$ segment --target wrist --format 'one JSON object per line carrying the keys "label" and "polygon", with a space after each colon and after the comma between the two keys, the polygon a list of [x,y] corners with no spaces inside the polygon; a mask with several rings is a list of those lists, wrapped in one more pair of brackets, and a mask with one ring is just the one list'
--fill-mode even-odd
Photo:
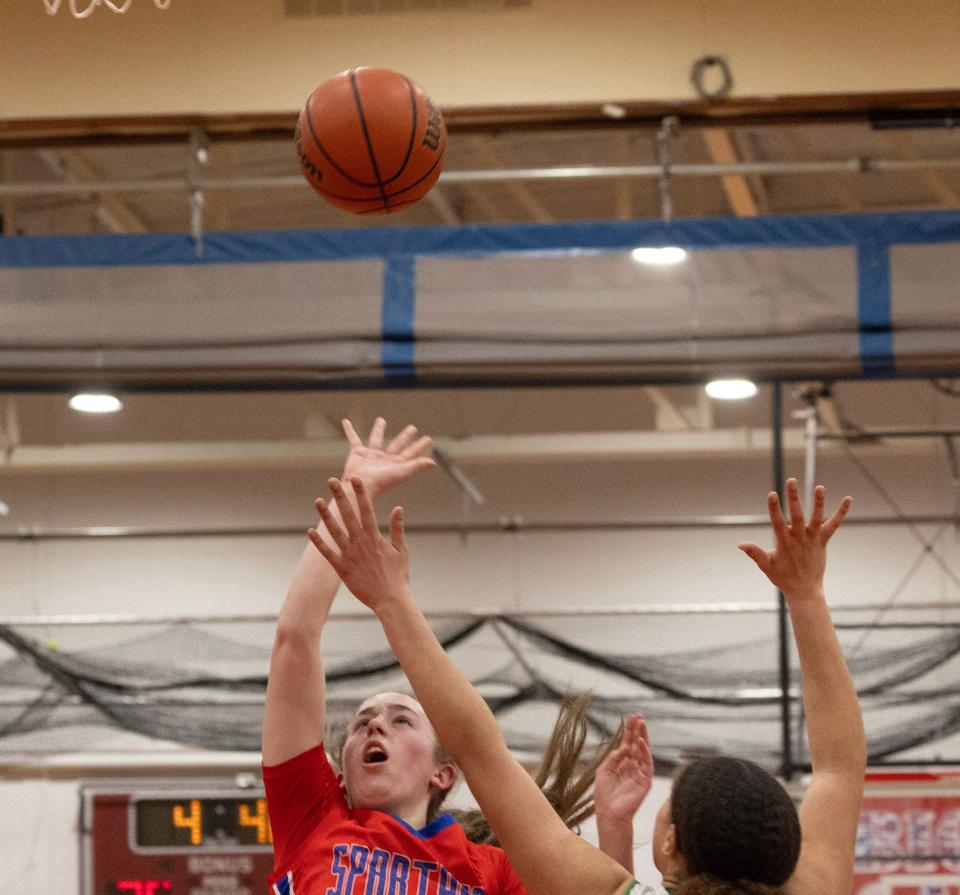
{"label": "wrist", "polygon": [[826,603],[825,593],[822,581],[815,584],[804,585],[793,587],[783,589],[784,596],[790,601],[795,601],[802,605]]}
{"label": "wrist", "polygon": [[614,811],[607,811],[597,808],[595,811],[596,822],[598,826],[605,826],[608,828],[621,827],[630,827],[632,830],[633,818],[633,813],[626,813]]}
{"label": "wrist", "polygon": [[392,619],[403,616],[408,613],[411,608],[415,608],[415,604],[409,589],[405,588],[383,594],[373,610],[383,624],[389,623]]}

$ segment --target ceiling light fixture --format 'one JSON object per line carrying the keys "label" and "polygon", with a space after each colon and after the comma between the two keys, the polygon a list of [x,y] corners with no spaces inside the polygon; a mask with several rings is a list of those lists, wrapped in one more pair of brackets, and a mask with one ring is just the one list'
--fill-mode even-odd
{"label": "ceiling light fixture", "polygon": [[112,413],[120,410],[123,406],[122,402],[114,395],[106,392],[81,392],[72,396],[68,403],[70,408],[79,411],[89,413]]}
{"label": "ceiling light fixture", "polygon": [[739,400],[755,396],[759,390],[756,384],[749,380],[743,379],[717,379],[706,384],[705,389],[708,396],[715,399],[726,400]]}
{"label": "ceiling light fixture", "polygon": [[625,108],[618,103],[604,103],[601,107],[601,111],[608,117],[615,119],[621,119],[626,117],[627,112]]}
{"label": "ceiling light fixture", "polygon": [[662,247],[640,247],[632,250],[631,256],[636,263],[658,266],[667,266],[679,263],[686,259],[687,253],[683,248],[676,246],[666,246]]}

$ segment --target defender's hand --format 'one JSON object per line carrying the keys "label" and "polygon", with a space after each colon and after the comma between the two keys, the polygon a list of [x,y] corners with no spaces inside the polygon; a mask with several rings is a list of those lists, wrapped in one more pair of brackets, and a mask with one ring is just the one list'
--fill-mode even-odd
{"label": "defender's hand", "polygon": [[798,598],[821,591],[826,562],[826,545],[846,516],[852,504],[852,497],[844,497],[835,512],[827,521],[823,521],[825,492],[823,486],[817,486],[814,495],[814,504],[809,523],[805,522],[796,478],[789,478],[786,484],[787,495],[791,516],[791,522],[786,522],[776,491],[768,494],[768,508],[776,543],[773,550],[767,551],[748,541],[737,546],[751,558],[775,586],[787,596]]}
{"label": "defender's hand", "polygon": [[650,791],[654,773],[654,763],[645,722],[641,715],[633,714],[627,719],[621,744],[608,755],[597,769],[594,788],[594,800],[597,816],[619,822],[632,823],[634,815]]}
{"label": "defender's hand", "polygon": [[339,480],[331,478],[328,483],[342,518],[340,523],[322,498],[315,501],[322,522],[334,546],[327,543],[317,530],[308,530],[309,538],[355,596],[374,610],[385,602],[408,596],[407,584],[409,579],[408,553],[403,526],[403,509],[396,506],[391,515],[390,540],[383,539],[378,528],[370,496],[361,478],[355,476],[351,481],[360,516],[355,512],[351,501]]}

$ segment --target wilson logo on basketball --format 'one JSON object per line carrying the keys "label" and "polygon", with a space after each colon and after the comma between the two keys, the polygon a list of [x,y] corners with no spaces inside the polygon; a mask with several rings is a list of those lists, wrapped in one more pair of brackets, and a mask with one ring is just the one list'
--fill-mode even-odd
{"label": "wilson logo on basketball", "polygon": [[427,98],[428,117],[425,134],[421,145],[425,146],[434,151],[438,149],[441,140],[443,129],[443,120],[440,110]]}

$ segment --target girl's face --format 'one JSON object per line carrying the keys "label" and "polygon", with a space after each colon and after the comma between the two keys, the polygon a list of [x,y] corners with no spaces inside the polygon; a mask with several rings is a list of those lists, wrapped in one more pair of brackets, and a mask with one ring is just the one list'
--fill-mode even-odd
{"label": "girl's face", "polygon": [[432,787],[446,789],[454,783],[455,771],[451,765],[438,765],[435,758],[437,738],[420,704],[408,695],[389,692],[375,695],[364,702],[351,720],[342,752],[342,768],[347,794],[352,807],[376,809],[399,817],[416,826],[423,826]]}

